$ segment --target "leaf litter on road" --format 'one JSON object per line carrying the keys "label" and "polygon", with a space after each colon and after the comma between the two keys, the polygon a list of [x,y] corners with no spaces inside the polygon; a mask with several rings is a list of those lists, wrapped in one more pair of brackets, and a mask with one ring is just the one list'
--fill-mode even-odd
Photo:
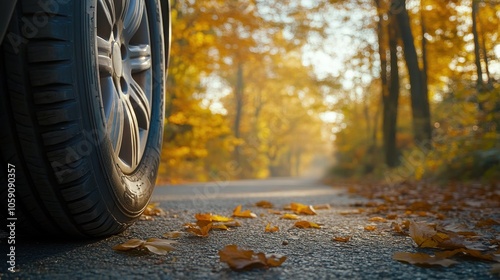
{"label": "leaf litter on road", "polygon": [[286,256],[270,254],[260,253],[256,253],[252,250],[248,250],[240,249],[237,245],[231,244],[233,245],[226,245],[223,249],[219,251],[220,262],[227,263],[230,268],[237,271],[263,268],[265,269],[280,266],[287,258]]}

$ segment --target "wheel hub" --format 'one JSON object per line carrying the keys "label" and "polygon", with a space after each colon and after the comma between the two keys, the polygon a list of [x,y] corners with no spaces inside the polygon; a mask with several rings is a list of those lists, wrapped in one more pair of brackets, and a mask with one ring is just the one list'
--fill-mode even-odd
{"label": "wheel hub", "polygon": [[122,77],[123,73],[123,64],[122,60],[123,60],[121,52],[120,44],[116,41],[111,44],[113,44],[112,53],[112,59],[114,74],[116,78],[118,78]]}

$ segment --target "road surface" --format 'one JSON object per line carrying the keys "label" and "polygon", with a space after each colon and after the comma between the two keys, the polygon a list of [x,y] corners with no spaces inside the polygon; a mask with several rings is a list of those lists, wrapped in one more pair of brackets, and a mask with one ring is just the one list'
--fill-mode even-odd
{"label": "road surface", "polygon": [[[78,242],[63,240],[18,240],[16,258],[17,271],[13,273],[7,272],[7,263],[1,262],[0,279],[243,279],[495,279],[490,272],[491,264],[477,261],[462,261],[454,267],[444,268],[423,268],[394,261],[391,256],[398,251],[415,252],[413,241],[407,237],[394,235],[389,231],[367,231],[363,229],[368,223],[366,215],[341,215],[342,211],[355,209],[349,206],[363,199],[350,197],[343,189],[323,185],[311,179],[272,179],[157,187],[153,197],[168,214],[151,221],[140,221],[122,234],[103,239]],[[146,239],[152,237],[160,238],[164,232],[182,231],[185,223],[195,221],[194,213],[208,212],[230,216],[235,206],[239,204],[257,214],[256,219],[238,219],[243,225],[230,231],[212,231],[206,239],[186,233],[178,240],[177,249],[164,256],[145,253],[121,253],[110,249],[115,245],[133,238]],[[286,255],[287,259],[281,266],[269,269],[238,272],[233,271],[224,263],[219,262],[218,251],[228,244],[234,244],[254,251]],[[318,211],[318,215],[303,218],[323,225],[323,229],[300,229],[292,227],[295,221],[283,220],[264,209],[253,206],[255,202],[264,199],[270,201],[279,209],[293,201],[308,204],[331,204],[331,209]],[[264,233],[264,227],[269,222],[280,227],[280,231],[275,233]],[[349,242],[341,243],[332,241],[333,236],[353,236]],[[1,252],[5,258],[7,250],[5,239],[1,239]]]}

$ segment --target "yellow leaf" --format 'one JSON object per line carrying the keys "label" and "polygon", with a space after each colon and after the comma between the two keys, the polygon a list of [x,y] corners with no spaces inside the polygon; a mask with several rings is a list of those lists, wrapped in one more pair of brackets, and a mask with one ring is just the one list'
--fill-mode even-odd
{"label": "yellow leaf", "polygon": [[294,214],[291,214],[287,213],[283,215],[282,214],[281,219],[297,220],[299,219],[299,216],[298,216]]}
{"label": "yellow leaf", "polygon": [[331,209],[331,208],[330,204],[317,204],[319,205],[315,205],[312,207],[316,210],[327,210]]}
{"label": "yellow leaf", "polygon": [[370,231],[374,231],[378,228],[376,226],[372,225],[368,225],[364,227],[365,230]]}
{"label": "yellow leaf", "polygon": [[305,205],[300,203],[291,203],[290,206],[291,210],[295,212],[296,214],[315,215],[317,214],[313,206],[309,205]]}
{"label": "yellow leaf", "polygon": [[281,215],[282,213],[281,211],[272,209],[268,209],[268,213],[277,215]]}
{"label": "yellow leaf", "polygon": [[249,210],[241,211],[242,206],[240,205],[239,205],[234,209],[233,214],[234,217],[247,218],[256,218],[257,216],[257,215],[253,213]]}
{"label": "yellow leaf", "polygon": [[242,225],[237,221],[233,221],[231,222],[227,222],[223,223],[225,226],[230,227],[239,227]]}
{"label": "yellow leaf", "polygon": [[265,232],[275,232],[279,231],[279,227],[276,226],[272,227],[271,228],[271,223],[268,223],[265,228]]}
{"label": "yellow leaf", "polygon": [[369,219],[369,221],[374,222],[386,222],[387,220],[385,218],[381,217],[373,217]]}
{"label": "yellow leaf", "polygon": [[348,236],[344,237],[333,237],[332,239],[333,241],[342,242],[348,242],[351,238],[351,236]]}
{"label": "yellow leaf", "polygon": [[212,225],[212,229],[227,230],[229,230],[229,228],[225,225],[221,223],[219,224],[214,224]]}
{"label": "yellow leaf", "polygon": [[272,203],[268,201],[263,200],[258,202],[257,203],[256,201],[255,206],[263,208],[272,208],[274,207]]}
{"label": "yellow leaf", "polygon": [[157,203],[151,203],[147,205],[145,211],[144,209],[143,215],[150,216],[161,216],[165,215],[165,211],[161,208],[159,207],[159,203],[155,202]]}
{"label": "yellow leaf", "polygon": [[235,245],[227,245],[223,249],[219,251],[220,261],[227,263],[230,268],[237,271],[244,270],[248,270],[256,268],[264,268],[275,267],[279,266],[286,260],[286,256],[266,255],[263,253],[255,253],[251,250],[246,250],[240,249]]}
{"label": "yellow leaf", "polygon": [[447,267],[457,263],[456,261],[450,259],[435,257],[437,256],[431,256],[427,254],[423,253],[396,252],[393,256],[393,259],[404,262],[416,265],[425,266],[440,266]]}
{"label": "yellow leaf", "polygon": [[210,222],[209,222],[204,225],[202,225],[198,224],[199,220],[195,226],[189,225],[186,230],[191,233],[197,236],[202,237],[207,237],[209,232],[210,231],[212,227],[212,223]]}
{"label": "yellow leaf", "polygon": [[171,251],[176,249],[171,245],[176,243],[175,241],[167,240],[166,239],[150,238],[145,242],[143,246],[149,250],[151,252],[155,254],[162,255],[164,255]]}
{"label": "yellow leaf", "polygon": [[440,246],[445,241],[449,239],[449,237],[447,234],[439,232],[433,226],[422,223],[418,223],[411,221],[409,229],[409,233],[412,238],[417,245],[418,246],[424,248],[436,248]]}
{"label": "yellow leaf", "polygon": [[182,236],[182,232],[177,231],[173,231],[173,232],[164,233],[163,236],[163,237],[172,239],[176,239]]}
{"label": "yellow leaf", "polygon": [[294,226],[300,228],[315,228],[320,229],[321,227],[320,225],[313,222],[309,222],[309,221],[302,220],[295,223]]}
{"label": "yellow leaf", "polygon": [[113,250],[122,251],[127,251],[132,249],[141,247],[145,242],[144,240],[136,239],[131,239],[124,243],[120,244],[119,244],[113,247]]}
{"label": "yellow leaf", "polygon": [[211,213],[198,213],[194,215],[198,222],[199,221],[219,222],[227,222],[235,220],[233,219],[232,218],[219,215],[215,215]]}

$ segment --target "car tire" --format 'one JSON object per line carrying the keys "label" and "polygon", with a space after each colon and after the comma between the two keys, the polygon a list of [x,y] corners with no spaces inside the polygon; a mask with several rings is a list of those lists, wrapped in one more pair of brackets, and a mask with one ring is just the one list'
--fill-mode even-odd
{"label": "car tire", "polygon": [[2,203],[5,207],[2,216],[16,223],[16,234],[42,234],[81,237],[107,236],[121,232],[138,219],[149,202],[154,186],[160,159],[163,129],[164,109],[165,50],[160,0],[84,0],[80,1],[62,0],[19,0],[1,49],[0,98],[0,156],[2,164],[0,170]]}

